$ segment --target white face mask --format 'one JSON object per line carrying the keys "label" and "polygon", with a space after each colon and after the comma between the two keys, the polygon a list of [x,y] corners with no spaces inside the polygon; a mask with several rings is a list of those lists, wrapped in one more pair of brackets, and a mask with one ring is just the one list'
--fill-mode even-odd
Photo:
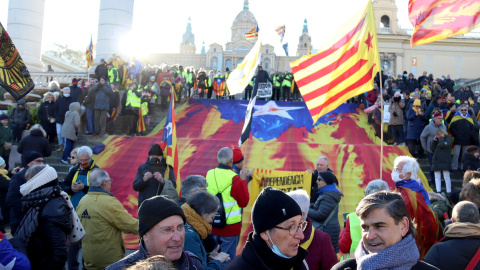
{"label": "white face mask", "polygon": [[62,96],[67,97],[71,96],[69,95],[71,94],[65,94]]}
{"label": "white face mask", "polygon": [[400,175],[399,177],[400,173],[396,171],[392,171],[391,175],[392,181],[397,182],[404,180],[401,177],[400,179]]}

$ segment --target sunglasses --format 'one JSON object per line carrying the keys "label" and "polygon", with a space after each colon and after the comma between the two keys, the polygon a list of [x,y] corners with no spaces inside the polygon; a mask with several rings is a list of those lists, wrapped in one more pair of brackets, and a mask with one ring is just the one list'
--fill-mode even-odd
{"label": "sunglasses", "polygon": [[78,157],[74,156],[70,156],[70,157],[67,158],[69,159],[76,159]]}

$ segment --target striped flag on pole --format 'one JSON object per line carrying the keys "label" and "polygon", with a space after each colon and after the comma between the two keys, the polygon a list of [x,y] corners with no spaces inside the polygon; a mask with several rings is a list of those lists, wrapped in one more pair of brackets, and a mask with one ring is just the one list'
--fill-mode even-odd
{"label": "striped flag on pole", "polygon": [[163,150],[164,154],[166,157],[166,163],[171,166],[172,166],[176,180],[176,186],[178,192],[180,190],[181,182],[179,166],[179,162],[177,144],[176,128],[175,117],[175,108],[174,104],[175,96],[175,91],[173,90],[170,94],[170,104],[168,113],[164,128],[161,145],[167,148]]}
{"label": "striped flag on pole", "polygon": [[281,26],[280,26],[275,29],[277,33],[280,37],[281,39],[281,43],[283,43],[283,39],[285,34],[285,25]]}
{"label": "striped flag on pole", "polygon": [[258,37],[259,31],[258,25],[250,31],[246,33],[245,32],[245,36],[246,40],[252,40]]}
{"label": "striped flag on pole", "polygon": [[375,76],[380,70],[380,62],[373,9],[371,0],[367,0],[365,9],[358,13],[346,23],[331,37],[326,41],[316,54],[307,55],[291,63],[291,68],[300,91],[315,123],[323,115],[333,110],[349,99],[363,93],[373,89]]}
{"label": "striped flag on pole", "polygon": [[93,62],[93,48],[92,37],[91,35],[91,40],[89,46],[87,48],[86,53],[87,67],[87,71]]}

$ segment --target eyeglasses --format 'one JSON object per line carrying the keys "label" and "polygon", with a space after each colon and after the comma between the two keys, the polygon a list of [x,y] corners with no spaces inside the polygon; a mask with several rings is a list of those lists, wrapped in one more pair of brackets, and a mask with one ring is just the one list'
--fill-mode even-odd
{"label": "eyeglasses", "polygon": [[76,159],[78,157],[74,156],[71,156],[67,159]]}
{"label": "eyeglasses", "polygon": [[90,157],[89,159],[79,159],[77,160],[81,163],[86,163],[90,161]]}
{"label": "eyeglasses", "polygon": [[403,168],[401,169],[397,168],[393,168],[393,170],[399,173],[403,173]]}
{"label": "eyeglasses", "polygon": [[468,110],[465,109],[463,109],[459,111],[465,112]]}
{"label": "eyeglasses", "polygon": [[306,221],[302,221],[300,224],[296,225],[292,225],[286,228],[277,226],[274,226],[274,228],[285,230],[289,231],[289,233],[292,237],[293,236],[297,233],[300,228],[302,232],[306,229],[307,223]]}
{"label": "eyeglasses", "polygon": [[175,231],[178,231],[179,234],[184,234],[185,232],[185,228],[184,224],[180,224],[182,225],[177,226],[176,230],[174,227],[168,226],[170,227],[159,228],[157,231],[164,235],[169,236],[173,235]]}

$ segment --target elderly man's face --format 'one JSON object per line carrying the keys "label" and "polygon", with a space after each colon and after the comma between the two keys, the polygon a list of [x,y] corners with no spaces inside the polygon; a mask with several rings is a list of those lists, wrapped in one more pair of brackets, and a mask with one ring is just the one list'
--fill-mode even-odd
{"label": "elderly man's face", "polygon": [[327,171],[328,167],[327,162],[325,159],[321,158],[322,159],[317,159],[316,163],[316,167],[318,172],[323,172]]}
{"label": "elderly man's face", "polygon": [[404,217],[398,224],[393,218],[389,216],[385,208],[376,208],[371,211],[367,217],[361,220],[362,236],[364,248],[370,253],[377,253],[399,243],[408,232],[409,226],[409,222],[407,217]]}
{"label": "elderly man's face", "polygon": [[81,167],[84,168],[88,167],[89,163],[91,159],[91,157],[87,154],[81,154],[79,155],[78,156],[78,162],[79,162]]}
{"label": "elderly man's face", "polygon": [[184,245],[184,241],[185,231],[183,219],[179,216],[171,216],[165,219],[158,223],[147,232],[143,237],[144,243],[145,243],[146,251],[151,255],[162,255],[166,257],[169,261],[173,261],[177,260],[181,257]]}
{"label": "elderly man's face", "polygon": [[433,118],[434,120],[435,125],[440,126],[442,123],[443,118],[442,116],[438,116]]}
{"label": "elderly man's face", "polygon": [[409,179],[410,179],[411,175],[411,172],[403,172],[403,169],[405,164],[404,162],[400,162],[397,166],[393,168],[393,169],[399,173],[399,177],[404,180]]}
{"label": "elderly man's face", "polygon": [[[302,221],[300,214],[287,220],[277,225],[277,227],[285,228],[286,229],[274,228],[272,232],[268,232],[268,231],[261,233],[262,239],[271,245],[272,243],[277,246],[277,247],[282,254],[289,257],[292,257],[297,255],[300,242],[304,237],[303,231],[299,228],[292,236],[287,228],[296,225],[300,225]],[[268,234],[270,235],[270,239],[268,238]]]}

